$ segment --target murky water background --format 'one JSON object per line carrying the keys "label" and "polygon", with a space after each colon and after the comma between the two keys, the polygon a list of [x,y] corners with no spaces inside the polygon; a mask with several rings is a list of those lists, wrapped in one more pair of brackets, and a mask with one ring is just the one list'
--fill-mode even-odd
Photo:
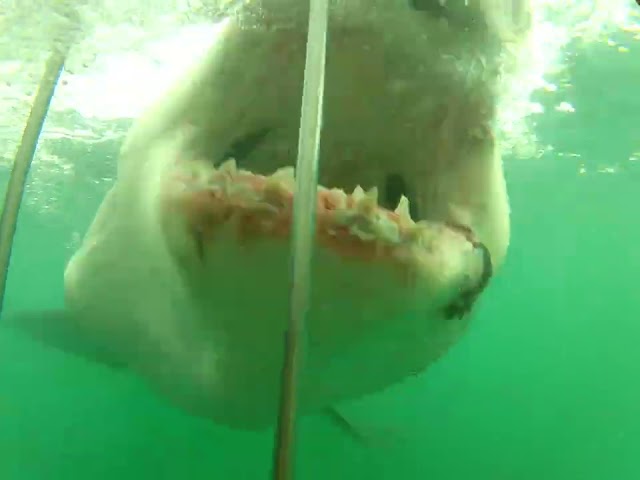
{"label": "murky water background", "polygon": [[[478,308],[474,325],[463,341],[425,375],[376,397],[346,407],[345,412],[379,441],[369,449],[355,444],[320,417],[302,421],[299,460],[300,479],[577,480],[640,479],[640,347],[640,264],[638,204],[640,197],[640,140],[636,126],[640,107],[636,78],[640,78],[640,51],[631,40],[634,33],[620,33],[610,38],[631,47],[628,53],[606,43],[567,48],[568,71],[557,77],[570,78],[572,86],[555,93],[534,94],[547,113],[536,116],[535,128],[541,151],[537,158],[506,158],[506,172],[511,195],[513,234],[508,260]],[[0,478],[8,480],[217,478],[267,479],[271,457],[271,432],[257,434],[237,433],[184,415],[154,397],[135,380],[44,348],[0,329]],[[48,151],[76,166],[68,176],[41,159],[33,179],[47,190],[32,187],[21,218],[10,275],[7,310],[56,307],[62,304],[61,272],[79,235],[86,228],[114,172],[117,142],[87,144],[64,138],[52,142]],[[575,112],[556,107],[562,101],[569,103]]]}

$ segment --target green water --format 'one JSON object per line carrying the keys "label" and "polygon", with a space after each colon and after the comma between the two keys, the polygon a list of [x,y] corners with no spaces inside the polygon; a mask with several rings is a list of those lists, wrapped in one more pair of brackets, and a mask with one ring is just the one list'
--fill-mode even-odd
{"label": "green water", "polygon": [[[543,97],[549,113],[538,116],[536,130],[543,143],[555,146],[539,159],[507,159],[506,168],[512,204],[513,238],[508,260],[477,309],[474,325],[463,341],[425,375],[374,398],[344,408],[353,421],[379,440],[371,449],[355,444],[322,418],[305,419],[301,424],[298,463],[299,479],[570,480],[631,480],[640,478],[640,263],[638,201],[640,197],[640,162],[627,161],[631,153],[640,149],[636,115],[640,102],[636,94],[640,53],[621,55],[602,46],[576,56],[570,71],[574,85],[569,94],[576,114],[555,113],[553,95]],[[44,348],[0,329],[0,480],[82,479],[268,479],[271,456],[271,432],[252,434],[234,432],[187,416],[158,400],[135,380]],[[12,264],[6,310],[55,306],[62,304],[61,276],[73,233],[85,229],[108,183],[95,180],[113,175],[114,151],[86,151],[62,142],[59,151],[83,160],[74,174],[50,185],[55,208],[45,215],[30,207],[23,209]],[[602,166],[615,166],[616,173],[597,173]]]}

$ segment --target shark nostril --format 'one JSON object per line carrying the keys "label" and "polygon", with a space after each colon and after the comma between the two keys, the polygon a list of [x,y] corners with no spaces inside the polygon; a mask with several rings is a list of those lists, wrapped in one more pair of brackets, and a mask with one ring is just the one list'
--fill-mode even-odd
{"label": "shark nostril", "polygon": [[382,206],[390,210],[395,209],[403,195],[409,200],[410,210],[410,214],[413,219],[417,221],[419,212],[417,203],[413,194],[410,190],[403,176],[399,174],[388,174],[385,179],[384,189],[382,197]]}

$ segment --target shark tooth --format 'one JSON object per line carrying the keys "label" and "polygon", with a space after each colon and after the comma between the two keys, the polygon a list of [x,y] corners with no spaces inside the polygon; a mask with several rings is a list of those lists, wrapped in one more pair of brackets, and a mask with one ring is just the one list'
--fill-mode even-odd
{"label": "shark tooth", "polygon": [[224,173],[233,174],[237,173],[237,167],[236,160],[232,158],[230,158],[221,164],[217,171],[219,171]]}
{"label": "shark tooth", "polygon": [[408,199],[406,196],[402,195],[396,208],[394,211],[400,218],[401,220],[406,221],[412,221],[410,214],[410,204]]}
{"label": "shark tooth", "polygon": [[295,187],[294,172],[293,167],[285,167],[278,170],[266,178],[265,181],[263,191],[263,200],[269,204],[276,205],[280,208],[284,208],[287,196],[291,194]]}
{"label": "shark tooth", "polygon": [[337,188],[333,188],[328,191],[331,197],[331,199],[334,204],[336,209],[344,209],[347,205],[347,194],[342,190]]}
{"label": "shark tooth", "polygon": [[373,187],[366,192],[366,197],[371,200],[375,202],[376,206],[378,203],[378,189],[377,187]]}
{"label": "shark tooth", "polygon": [[364,191],[360,185],[359,185],[355,187],[353,191],[352,196],[355,205],[356,204],[357,205],[361,199],[365,196],[365,192]]}
{"label": "shark tooth", "polygon": [[378,205],[378,191],[377,187],[373,187],[365,193],[363,195],[360,199],[356,201],[356,205],[355,206],[358,212],[370,217],[374,214]]}
{"label": "shark tooth", "polygon": [[267,182],[272,181],[282,182],[286,187],[293,188],[295,184],[295,171],[294,167],[288,166],[276,170],[272,175],[268,177]]}

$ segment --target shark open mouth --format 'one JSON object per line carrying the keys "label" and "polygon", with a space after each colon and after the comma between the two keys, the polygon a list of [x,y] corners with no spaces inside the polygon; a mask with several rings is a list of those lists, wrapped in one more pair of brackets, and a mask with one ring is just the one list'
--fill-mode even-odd
{"label": "shark open mouth", "polygon": [[[412,219],[410,199],[401,194],[395,209],[391,210],[380,205],[376,186],[366,191],[358,185],[350,194],[339,188],[329,188],[319,185],[317,194],[315,239],[316,248],[327,249],[347,261],[378,263],[384,264],[397,273],[399,283],[410,288],[425,279],[435,288],[446,288],[446,283],[455,284],[458,291],[453,300],[443,307],[445,318],[459,318],[469,312],[476,299],[488,284],[493,273],[491,256],[487,247],[476,239],[472,230],[466,226]],[[177,179],[182,185],[182,194],[173,199],[178,201],[180,211],[186,214],[188,229],[193,240],[199,261],[206,262],[208,248],[216,243],[219,232],[230,226],[235,233],[235,242],[247,245],[264,240],[289,240],[292,228],[295,175],[293,167],[280,168],[270,175],[261,175],[238,167],[235,160],[230,158],[215,168],[209,166],[184,170]]]}
{"label": "shark open mouth", "polygon": [[[289,349],[291,306],[305,302],[305,370],[296,387],[300,414],[314,413],[382,390],[425,371],[459,340],[470,323],[470,311],[504,258],[509,242],[509,205],[499,148],[492,132],[502,83],[505,34],[526,24],[525,2],[407,0],[336,1],[327,46],[327,67],[317,191],[307,191],[315,201],[313,239],[293,229],[294,200],[299,194],[292,163],[300,135],[300,96],[305,80],[305,1],[276,0],[264,2],[243,2],[239,16],[231,15],[204,58],[135,123],[122,146],[116,181],[106,195],[84,239],[65,269],[65,310],[27,315],[13,324],[48,344],[109,366],[131,370],[183,410],[233,428],[254,430],[272,426],[278,413],[284,353]],[[297,302],[291,270],[292,238],[313,242],[313,254],[303,281],[309,301]]]}

